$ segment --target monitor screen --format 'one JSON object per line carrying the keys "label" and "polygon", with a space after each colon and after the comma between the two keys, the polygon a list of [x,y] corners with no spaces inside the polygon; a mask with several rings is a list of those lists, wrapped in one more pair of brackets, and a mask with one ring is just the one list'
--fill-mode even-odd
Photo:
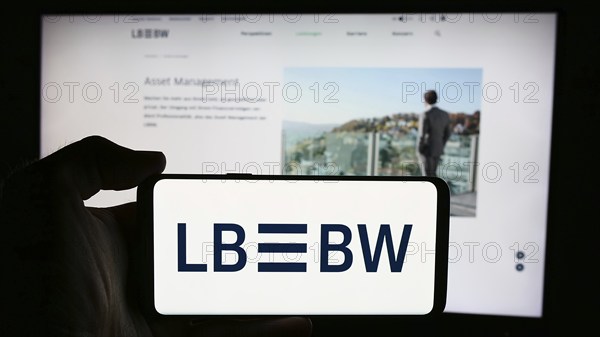
{"label": "monitor screen", "polygon": [[[549,183],[557,15],[552,13],[435,13],[417,14],[279,14],[111,15],[43,16],[41,55],[41,156],[45,156],[67,144],[96,133],[129,148],[163,151],[167,158],[166,173],[220,173],[354,175],[436,175],[447,181],[451,191],[451,206],[447,312],[532,317],[542,316],[548,191]],[[135,190],[117,192],[105,190],[85,202],[92,206],[107,206],[135,200]],[[412,246],[406,253],[426,259],[431,250],[428,246]],[[426,138],[430,142],[428,153],[419,151]],[[444,132],[431,132],[442,124]]]}

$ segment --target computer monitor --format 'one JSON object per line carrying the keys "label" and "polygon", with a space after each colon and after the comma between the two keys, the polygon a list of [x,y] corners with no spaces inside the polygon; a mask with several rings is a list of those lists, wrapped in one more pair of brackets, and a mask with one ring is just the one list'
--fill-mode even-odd
{"label": "computer monitor", "polygon": [[[217,173],[363,175],[425,175],[424,157],[417,151],[425,112],[431,108],[424,101],[425,91],[435,90],[439,99],[434,105],[448,113],[451,129],[435,174],[446,180],[451,190],[451,206],[447,313],[532,317],[542,316],[543,303],[557,18],[557,13],[501,13],[469,13],[289,14],[165,14],[43,15],[41,53],[41,156],[45,156],[65,145],[95,133],[129,148],[163,151],[167,158],[166,173]],[[102,192],[85,203],[103,207],[134,200],[135,190],[123,192]],[[412,245],[407,252],[428,259],[431,247]]]}

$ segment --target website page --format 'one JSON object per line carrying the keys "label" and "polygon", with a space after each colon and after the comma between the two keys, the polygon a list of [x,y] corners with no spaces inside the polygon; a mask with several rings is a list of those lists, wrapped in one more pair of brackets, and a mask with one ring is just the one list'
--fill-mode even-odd
{"label": "website page", "polygon": [[[132,149],[163,151],[167,158],[166,173],[229,173],[327,175],[437,175],[447,182],[451,191],[451,208],[447,312],[540,317],[542,312],[545,243],[551,133],[556,23],[556,14],[525,13],[395,14],[134,15],[74,16],[47,16],[42,18],[41,97],[41,156],[90,135],[99,135]],[[103,191],[85,202],[91,206],[108,206],[135,200],[135,191]],[[406,254],[426,259],[432,252],[428,247],[411,246]],[[444,119],[444,135],[428,132]],[[436,92],[437,101],[427,103],[423,96],[432,90]],[[431,141],[428,152],[419,151],[422,138]]]}

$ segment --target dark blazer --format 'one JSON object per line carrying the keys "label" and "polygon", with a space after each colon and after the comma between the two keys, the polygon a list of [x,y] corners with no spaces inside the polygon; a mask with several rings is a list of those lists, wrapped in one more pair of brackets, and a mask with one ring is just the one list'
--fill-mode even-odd
{"label": "dark blazer", "polygon": [[431,109],[425,112],[425,116],[423,122],[423,136],[429,147],[428,157],[440,157],[444,152],[443,152],[445,144],[450,136],[451,132],[450,125],[450,119],[448,113],[445,111],[436,107],[432,107]]}

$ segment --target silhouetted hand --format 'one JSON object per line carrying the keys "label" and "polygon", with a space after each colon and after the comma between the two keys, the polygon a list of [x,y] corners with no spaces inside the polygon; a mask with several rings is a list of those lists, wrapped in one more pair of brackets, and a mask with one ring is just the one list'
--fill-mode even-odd
{"label": "silhouetted hand", "polygon": [[129,267],[132,248],[140,235],[135,218],[135,202],[110,208],[90,208],[84,206],[84,201],[102,189],[119,190],[133,188],[150,175],[162,172],[166,166],[163,153],[136,151],[122,147],[98,136],[93,136],[72,144],[16,172],[5,182],[0,202],[2,278],[0,292],[3,309],[0,335],[120,336],[186,336],[190,335],[265,336],[279,335],[308,336],[311,331],[310,319],[297,317],[259,318],[201,318],[191,323],[188,319],[176,318],[152,319],[143,315],[138,305],[138,292]]}

